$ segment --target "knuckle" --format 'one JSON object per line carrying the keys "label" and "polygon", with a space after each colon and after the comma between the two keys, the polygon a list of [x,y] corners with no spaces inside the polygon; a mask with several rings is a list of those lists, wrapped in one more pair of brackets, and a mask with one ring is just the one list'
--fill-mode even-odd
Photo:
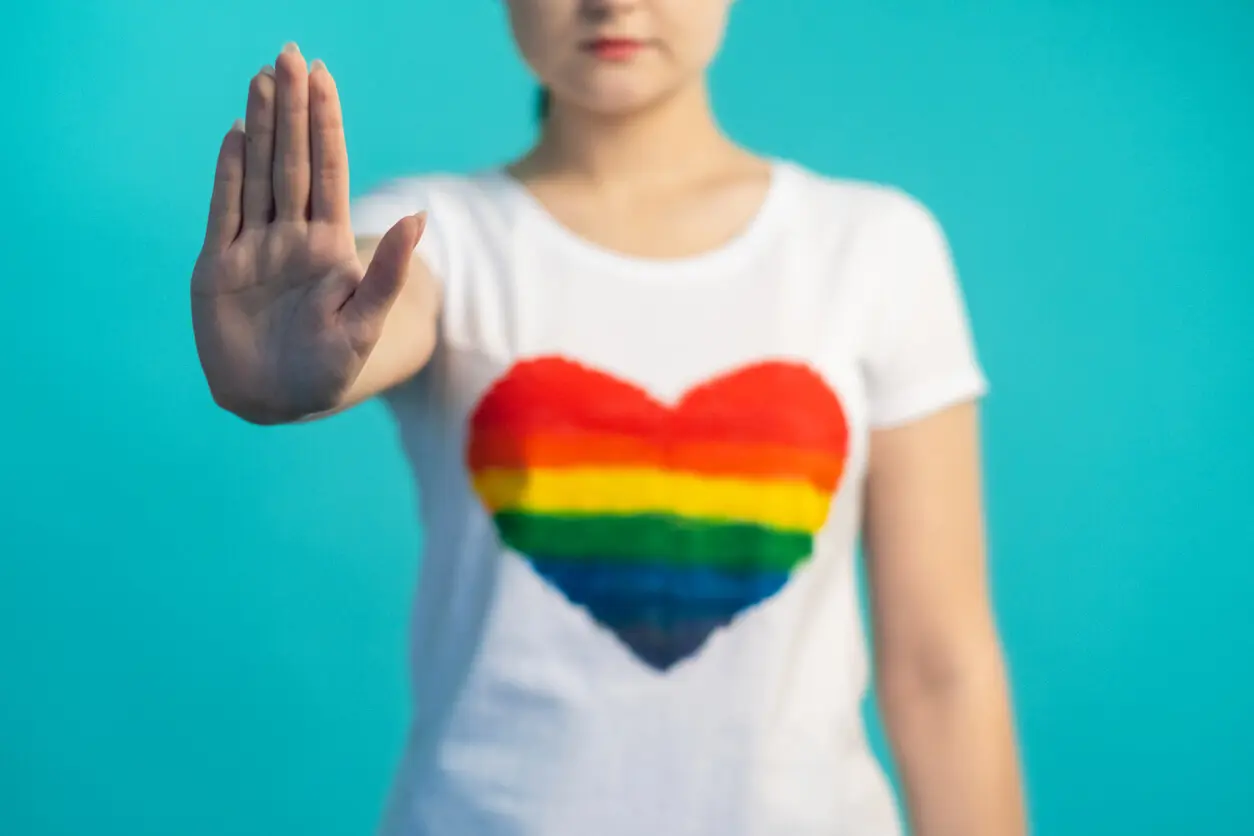
{"label": "knuckle", "polygon": [[338,142],[343,130],[343,125],[342,121],[338,116],[326,115],[320,115],[317,120],[316,127],[321,136],[322,141],[327,142],[334,141]]}
{"label": "knuckle", "polygon": [[333,98],[324,91],[311,92],[312,117],[319,126],[325,129],[342,129],[342,115]]}
{"label": "knuckle", "polygon": [[271,159],[274,142],[272,132],[266,125],[260,125],[256,135],[249,138],[247,149],[247,162],[245,168],[245,179],[254,179],[259,176],[266,178],[271,167]]}
{"label": "knuckle", "polygon": [[310,170],[306,160],[302,165],[302,161],[294,159],[283,159],[276,168],[276,173],[284,184],[290,186],[298,186],[309,180]]}
{"label": "knuckle", "polygon": [[326,181],[337,181],[343,176],[345,167],[338,158],[332,155],[321,158],[318,162],[317,170],[320,178]]}
{"label": "knuckle", "polygon": [[243,180],[242,169],[227,163],[219,166],[215,173],[213,183],[213,198],[215,202],[226,202],[237,196]]}

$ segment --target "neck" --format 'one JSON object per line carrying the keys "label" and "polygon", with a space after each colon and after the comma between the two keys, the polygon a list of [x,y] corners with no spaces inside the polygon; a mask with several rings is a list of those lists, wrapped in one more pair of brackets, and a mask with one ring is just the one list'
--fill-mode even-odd
{"label": "neck", "polygon": [[705,84],[698,82],[651,106],[625,115],[609,116],[554,102],[538,143],[518,168],[542,175],[568,174],[603,184],[628,182],[636,185],[669,181],[723,163],[730,156],[742,153],[723,133],[715,120]]}

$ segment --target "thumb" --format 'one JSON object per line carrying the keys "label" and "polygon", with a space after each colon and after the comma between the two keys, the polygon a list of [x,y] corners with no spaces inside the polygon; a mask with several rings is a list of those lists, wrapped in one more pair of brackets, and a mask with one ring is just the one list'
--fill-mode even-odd
{"label": "thumb", "polygon": [[381,239],[360,283],[342,307],[342,315],[351,325],[371,331],[382,325],[382,320],[398,297],[405,283],[412,255],[426,227],[426,212],[401,218]]}

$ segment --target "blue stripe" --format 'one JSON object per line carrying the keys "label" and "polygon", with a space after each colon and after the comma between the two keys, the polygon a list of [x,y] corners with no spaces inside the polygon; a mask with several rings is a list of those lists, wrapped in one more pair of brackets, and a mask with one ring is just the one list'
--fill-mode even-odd
{"label": "blue stripe", "polygon": [[641,624],[621,625],[612,628],[616,635],[640,658],[648,664],[659,670],[666,670],[679,661],[696,653],[714,631],[726,625],[728,619],[720,619],[716,621],[691,621],[665,628]]}
{"label": "blue stripe", "polygon": [[571,560],[532,557],[531,561],[537,572],[562,591],[572,602],[585,607],[599,620],[612,627],[634,624],[652,625],[666,631],[691,620],[727,622],[738,612],[774,595],[789,580],[787,571],[737,572],[707,567],[643,565],[625,565],[620,561]]}
{"label": "blue stripe", "polygon": [[661,597],[680,600],[755,600],[775,594],[786,582],[790,573],[782,571],[734,571],[702,566],[668,566],[655,563],[626,564],[620,560],[599,561],[595,558],[582,558],[577,561],[560,558],[530,557],[532,564],[540,574],[562,589],[596,595],[611,595]]}

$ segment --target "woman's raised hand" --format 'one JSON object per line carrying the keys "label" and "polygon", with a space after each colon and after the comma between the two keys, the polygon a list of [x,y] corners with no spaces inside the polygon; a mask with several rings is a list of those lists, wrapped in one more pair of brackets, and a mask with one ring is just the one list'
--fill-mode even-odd
{"label": "woman's raised hand", "polygon": [[424,229],[423,216],[408,216],[393,226],[379,243],[368,268],[360,263],[350,222],[349,173],[340,102],[334,80],[320,60],[308,68],[296,45],[288,44],[274,63],[251,79],[245,120],[226,134],[219,153],[206,236],[191,279],[193,319],[198,350],[207,381],[218,404],[256,423],[278,423],[333,409],[355,380],[382,332],[384,318],[404,285],[411,255]]}

